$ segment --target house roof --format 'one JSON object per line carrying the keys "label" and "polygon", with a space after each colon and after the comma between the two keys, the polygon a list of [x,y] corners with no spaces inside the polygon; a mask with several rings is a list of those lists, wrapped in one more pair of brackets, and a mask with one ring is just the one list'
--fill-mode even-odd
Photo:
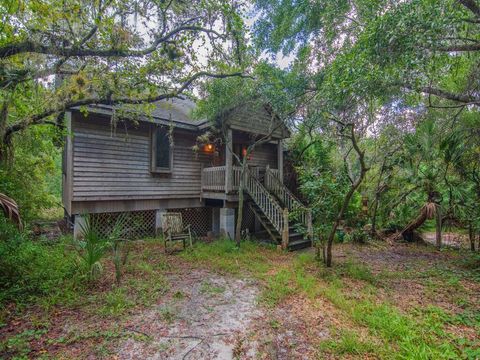
{"label": "house roof", "polygon": [[207,121],[205,120],[201,120],[193,119],[192,114],[195,109],[196,105],[192,100],[188,99],[172,98],[173,99],[164,100],[154,103],[156,106],[151,115],[157,118],[165,119],[169,120],[170,119],[177,122],[189,123],[189,124],[193,123],[197,125]]}
{"label": "house roof", "polygon": [[[200,126],[209,122],[204,119],[193,119],[193,111],[195,108],[195,104],[192,100],[184,98],[171,98],[173,99],[161,100],[153,103],[155,106],[153,110],[147,113],[139,107],[140,117],[136,120],[166,125],[173,123],[175,127],[184,128],[190,130],[198,130]],[[110,116],[113,115],[114,109],[121,109],[121,105],[114,106],[110,105],[95,105],[91,106],[88,106],[88,111],[92,113],[101,114]],[[128,111],[133,113],[136,111],[129,107]]]}
{"label": "house roof", "polygon": [[[154,107],[152,111],[145,112],[139,105],[137,113],[130,105],[127,109],[128,112],[135,116],[136,120],[164,125],[172,125],[176,127],[192,131],[200,131],[214,125],[205,119],[195,119],[193,115],[196,105],[192,100],[185,98],[170,98],[172,99],[163,100],[153,103]],[[247,105],[248,110],[243,106],[238,106],[226,112],[233,118],[229,120],[231,127],[243,131],[250,131],[254,133],[262,133],[262,126],[261,128],[262,117],[257,117],[253,115],[256,110]],[[88,111],[92,113],[112,116],[115,109],[122,109],[122,105],[113,106],[109,105],[94,105],[88,107]],[[234,115],[238,109],[242,112],[249,111],[236,119]],[[281,134],[276,136],[287,137],[291,134],[284,124],[286,131]],[[260,108],[268,113],[272,110],[262,105]]]}

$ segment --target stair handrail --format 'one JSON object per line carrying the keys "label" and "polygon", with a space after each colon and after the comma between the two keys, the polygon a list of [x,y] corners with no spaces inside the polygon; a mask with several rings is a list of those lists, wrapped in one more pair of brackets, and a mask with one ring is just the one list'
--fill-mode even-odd
{"label": "stair handrail", "polygon": [[283,183],[271,170],[267,165],[265,173],[265,187],[272,192],[280,199],[290,212],[298,213],[299,219],[302,224],[306,226],[307,230],[307,233],[310,237],[312,234],[312,222],[311,209],[304,205]]}
{"label": "stair handrail", "polygon": [[287,235],[288,233],[288,221],[285,225],[284,217],[285,211],[277,201],[255,176],[252,175],[248,169],[246,170],[245,187],[250,196],[280,234],[285,234],[285,228],[287,228]]}

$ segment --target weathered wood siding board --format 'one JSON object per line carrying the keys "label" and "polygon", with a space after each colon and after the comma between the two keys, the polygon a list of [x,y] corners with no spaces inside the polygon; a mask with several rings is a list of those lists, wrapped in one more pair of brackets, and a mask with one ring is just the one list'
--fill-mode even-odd
{"label": "weathered wood siding board", "polygon": [[272,120],[271,114],[267,111],[263,105],[254,102],[250,104],[233,109],[229,115],[227,121],[230,125],[232,129],[243,131],[247,131],[251,133],[264,135],[272,133],[271,134],[273,138],[282,139],[288,137],[288,131],[285,126],[274,119]]}
{"label": "weathered wood siding board", "polygon": [[255,148],[253,152],[252,157],[249,161],[249,165],[255,166],[266,167],[267,165],[276,170],[277,166],[277,160],[276,145],[270,144],[264,144]]}
{"label": "weathered wood siding board", "polygon": [[191,149],[196,140],[196,134],[174,131],[173,168],[170,174],[155,175],[150,172],[150,124],[141,124],[136,128],[130,126],[126,129],[119,125],[114,133],[111,128],[108,119],[102,119],[97,116],[93,119],[86,119],[74,112],[73,129],[73,201],[125,200],[140,199],[162,199],[199,197],[201,189],[201,166],[208,166],[211,161],[211,156],[200,153],[196,153]]}

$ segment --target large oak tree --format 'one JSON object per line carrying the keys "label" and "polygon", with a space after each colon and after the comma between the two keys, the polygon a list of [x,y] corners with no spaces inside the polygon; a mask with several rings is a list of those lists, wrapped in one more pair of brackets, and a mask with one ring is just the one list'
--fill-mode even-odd
{"label": "large oak tree", "polygon": [[174,97],[185,91],[190,90],[195,81],[207,77],[225,77],[240,74],[244,48],[243,37],[242,5],[236,1],[212,0],[139,0],[135,1],[121,0],[33,0],[29,1],[9,0],[0,3],[0,149],[4,151],[16,133],[34,125],[44,124],[61,125],[61,113],[72,107],[96,104],[143,104]]}

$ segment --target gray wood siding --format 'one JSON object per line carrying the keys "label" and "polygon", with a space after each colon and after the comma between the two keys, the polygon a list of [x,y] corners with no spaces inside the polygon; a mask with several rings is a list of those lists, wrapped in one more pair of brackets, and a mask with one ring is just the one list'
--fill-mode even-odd
{"label": "gray wood siding", "polygon": [[250,165],[255,166],[265,167],[268,165],[273,169],[277,169],[277,145],[271,144],[264,144],[254,149],[252,158],[248,161]]}
{"label": "gray wood siding", "polygon": [[201,177],[201,166],[209,166],[211,160],[209,155],[195,153],[192,148],[196,140],[196,134],[174,130],[173,168],[171,174],[151,174],[150,169],[150,124],[141,123],[137,128],[129,127],[126,131],[123,124],[118,124],[116,131],[112,132],[108,119],[101,119],[97,116],[85,119],[80,113],[74,113],[73,122],[73,201],[116,200],[191,198],[200,197]]}

